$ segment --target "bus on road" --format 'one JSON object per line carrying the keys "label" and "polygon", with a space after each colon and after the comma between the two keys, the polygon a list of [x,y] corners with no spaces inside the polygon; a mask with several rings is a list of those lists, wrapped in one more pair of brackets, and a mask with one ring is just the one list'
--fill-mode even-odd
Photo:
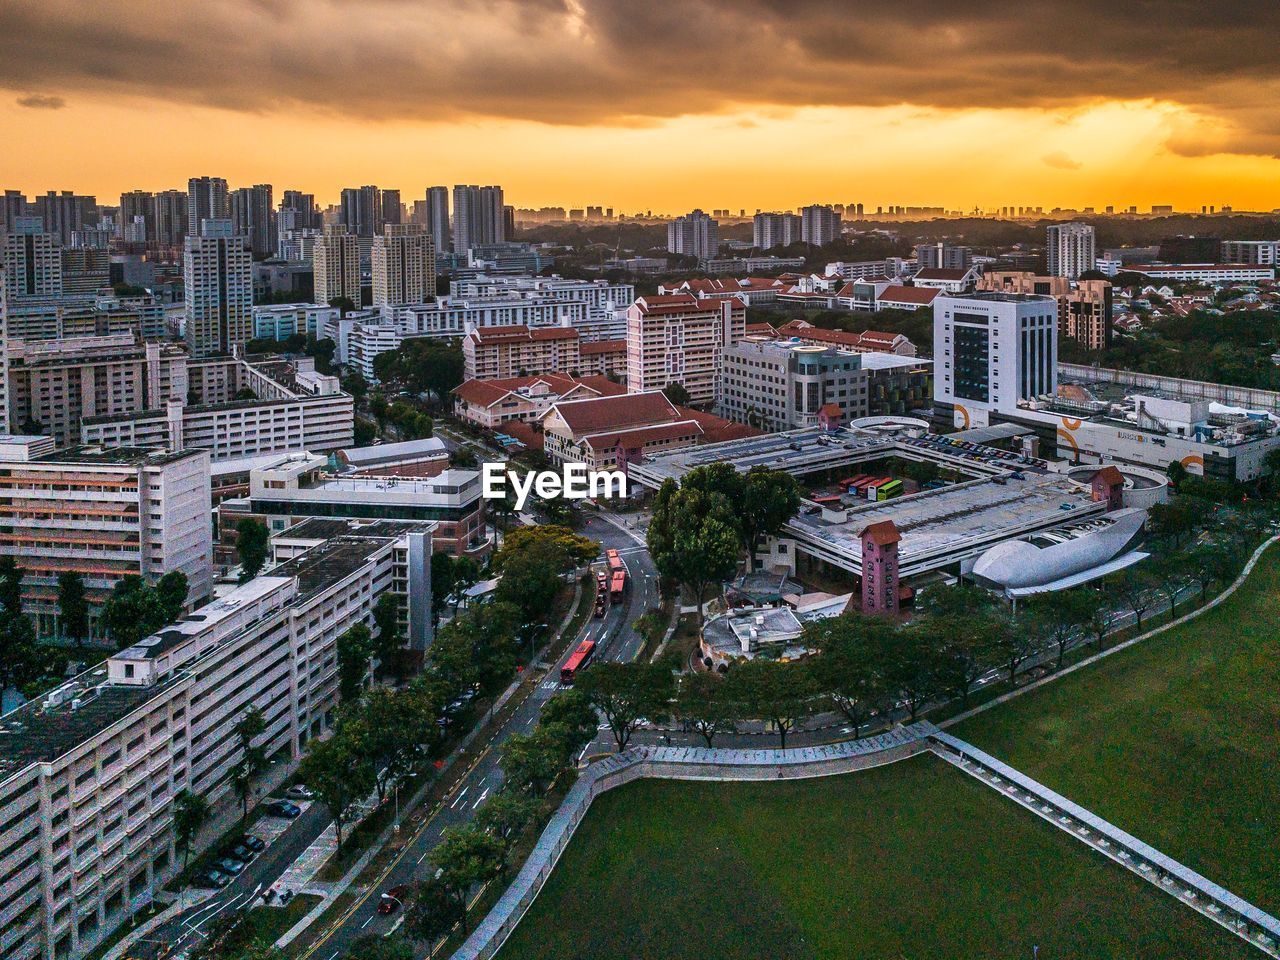
{"label": "bus on road", "polygon": [[596,642],[588,639],[583,641],[565,663],[561,670],[561,683],[572,684],[576,673],[588,663],[596,647]]}

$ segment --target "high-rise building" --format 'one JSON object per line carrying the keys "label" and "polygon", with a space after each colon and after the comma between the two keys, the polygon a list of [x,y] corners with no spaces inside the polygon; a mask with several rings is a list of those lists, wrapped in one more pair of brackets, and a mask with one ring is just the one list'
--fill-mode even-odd
{"label": "high-rise building", "polygon": [[238,235],[245,237],[255,258],[264,259],[276,253],[276,219],[273,201],[273,189],[271,184],[258,184],[251,187],[238,188],[230,194],[230,213],[234,228]]}
{"label": "high-rise building", "polygon": [[380,200],[379,233],[382,227],[388,224],[400,224],[402,220],[402,211],[400,189],[385,189],[381,191]]}
{"label": "high-rise building", "polygon": [[434,245],[421,226],[409,224],[386,224],[382,235],[375,238],[372,253],[372,303],[374,307],[426,302],[436,295],[436,270]]}
{"label": "high-rise building", "polygon": [[801,216],[789,213],[756,213],[753,219],[753,247],[763,251],[779,246],[788,246],[801,240],[802,234]]}
{"label": "high-rise building", "polygon": [[186,316],[186,340],[194,356],[228,354],[236,347],[242,347],[253,336],[252,297],[252,257],[243,237],[237,236],[229,219],[207,219],[201,222],[200,235],[186,237],[184,260],[184,277]]}
{"label": "high-rise building", "polygon": [[1096,246],[1094,226],[1084,223],[1071,222],[1047,226],[1047,249],[1046,254],[1047,274],[1075,279],[1083,272],[1096,269]]}
{"label": "high-rise building", "polygon": [[28,204],[25,194],[17,190],[6,189],[0,200],[0,234],[8,232],[14,228],[17,218],[28,216]]}
{"label": "high-rise building", "polygon": [[61,250],[55,235],[44,230],[43,221],[35,217],[18,217],[3,238],[4,300],[7,305],[12,305],[28,301],[62,297],[63,291]]}
{"label": "high-rise building", "polygon": [[507,239],[502,186],[455,185],[453,192],[453,248],[455,252],[462,253],[478,246],[504,243]]}
{"label": "high-rise building", "polygon": [[719,247],[718,222],[699,209],[695,209],[690,213],[672,220],[668,225],[667,251],[672,253],[704,259],[715,257]]}
{"label": "high-rise building", "polygon": [[204,176],[189,179],[187,195],[187,223],[186,236],[191,237],[198,236],[201,223],[206,220],[219,221],[230,217],[227,181],[221,178]]}
{"label": "high-rise building", "polygon": [[372,239],[379,231],[378,226],[382,206],[379,189],[371,184],[357,188],[346,188],[342,190],[339,214],[339,223],[345,226],[349,232],[358,238]]}
{"label": "high-rise building", "polygon": [[950,294],[944,292],[934,300],[934,361],[935,405],[954,412],[957,422],[974,426],[987,425],[989,411],[1016,411],[1019,402],[1057,393],[1058,304],[1054,297],[994,292]]}
{"label": "high-rise building", "polygon": [[144,226],[144,235],[140,241],[147,244],[155,244],[155,196],[150,191],[134,190],[121,194],[119,208],[117,212],[117,220],[120,236],[127,242],[137,242],[129,233],[138,218],[142,218]]}
{"label": "high-rise building", "polygon": [[702,301],[691,294],[639,297],[627,310],[627,388],[631,393],[661,390],[671,383],[683,384],[693,405],[715,401],[723,348],[745,336],[746,312],[745,302],[735,297]]}
{"label": "high-rise building", "polygon": [[841,217],[830,205],[810,205],[802,208],[801,214],[802,226],[802,239],[805,243],[817,246],[821,246],[839,239],[841,234]]}
{"label": "high-rise building", "polygon": [[155,195],[154,204],[155,242],[157,247],[163,249],[174,249],[182,247],[188,230],[188,193],[178,190],[166,190]]}
{"label": "high-rise building", "polygon": [[1251,264],[1269,266],[1280,266],[1280,240],[1243,240],[1235,241],[1223,240],[1220,245],[1220,261],[1225,264]]}
{"label": "high-rise building", "polygon": [[282,234],[287,230],[295,230],[318,229],[321,225],[316,207],[314,195],[294,190],[284,190],[282,196],[278,219],[278,232]]}
{"label": "high-rise building", "polygon": [[972,263],[972,251],[970,247],[952,244],[944,241],[935,243],[919,244],[914,249],[919,269],[968,270]]}
{"label": "high-rise building", "polygon": [[341,224],[330,224],[325,226],[323,234],[315,239],[312,254],[315,302],[327,305],[337,299],[347,299],[355,307],[361,303],[359,250],[357,237]]}
{"label": "high-rise building", "polygon": [[53,234],[63,246],[70,246],[73,233],[86,227],[96,225],[98,212],[96,197],[75,195],[72,191],[50,192],[38,197],[34,201],[35,214],[43,220],[45,232]]}

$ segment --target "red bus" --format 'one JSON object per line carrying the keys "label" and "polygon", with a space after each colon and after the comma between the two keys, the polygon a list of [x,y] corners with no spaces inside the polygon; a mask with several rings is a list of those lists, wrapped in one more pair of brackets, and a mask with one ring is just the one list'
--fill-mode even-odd
{"label": "red bus", "polygon": [[625,571],[620,571],[613,574],[610,586],[610,594],[612,602],[617,603],[622,600],[626,587],[626,575]]}
{"label": "red bus", "polygon": [[578,670],[584,667],[590,659],[596,646],[595,640],[584,640],[564,664],[561,671],[561,683],[571,684]]}
{"label": "red bus", "polygon": [[625,566],[617,550],[613,549],[609,549],[606,553],[610,574],[615,574],[621,571],[625,572]]}

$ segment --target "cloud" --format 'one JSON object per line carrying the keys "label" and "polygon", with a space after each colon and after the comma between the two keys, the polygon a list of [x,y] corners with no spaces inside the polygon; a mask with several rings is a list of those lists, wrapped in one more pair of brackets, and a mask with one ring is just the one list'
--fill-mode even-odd
{"label": "cloud", "polygon": [[1042,157],[1042,161],[1048,166],[1059,169],[1068,170],[1075,170],[1080,169],[1082,165],[1080,162],[1073,159],[1063,151],[1054,151]]}
{"label": "cloud", "polygon": [[51,95],[30,94],[18,98],[16,102],[20,106],[25,108],[54,110],[63,109],[67,105],[64,97]]}
{"label": "cloud", "polygon": [[[1229,151],[1280,154],[1280,114],[1270,108],[1280,90],[1280,5],[1271,0],[1238,0],[1205,17],[1202,0],[1117,4],[1110,0],[1067,0],[1054,4],[999,0],[735,0],[300,0],[235,0],[183,6],[183,30],[172,30],[171,5],[155,0],[18,0],[0,5],[0,88],[46,90],[79,97],[143,97],[176,105],[198,104],[256,113],[316,111],[366,122],[488,117],[573,125],[634,125],[743,108],[909,105],[944,109],[1083,106],[1114,100],[1179,104],[1216,133],[1210,141],[1173,133],[1169,148],[1181,152]],[[1088,42],[1063,43],[1085,32]]]}

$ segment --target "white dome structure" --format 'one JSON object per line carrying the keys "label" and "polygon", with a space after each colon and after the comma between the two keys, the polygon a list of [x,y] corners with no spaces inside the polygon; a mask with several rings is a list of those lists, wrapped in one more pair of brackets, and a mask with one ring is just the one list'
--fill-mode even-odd
{"label": "white dome structure", "polygon": [[972,568],[972,575],[986,585],[1012,593],[1037,592],[1038,588],[1055,589],[1092,579],[1088,574],[1109,572],[1112,562],[1127,552],[1141,531],[1146,518],[1146,511],[1125,507],[1064,536],[1051,533],[1037,538],[1044,541],[1044,545],[1021,540],[1006,541],[989,549],[979,556]]}

